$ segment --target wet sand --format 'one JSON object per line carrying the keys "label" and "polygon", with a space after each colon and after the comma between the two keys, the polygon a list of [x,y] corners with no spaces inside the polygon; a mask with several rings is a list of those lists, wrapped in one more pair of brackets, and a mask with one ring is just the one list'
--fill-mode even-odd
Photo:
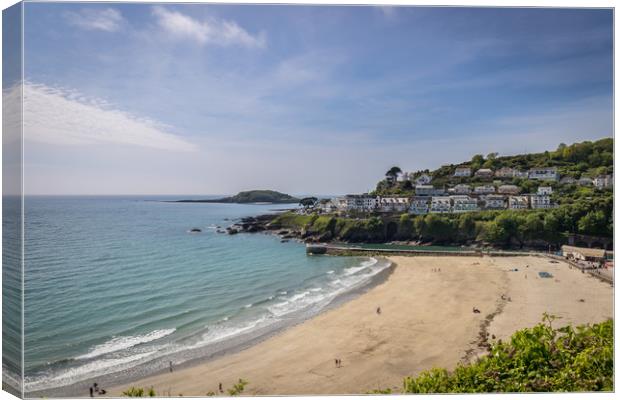
{"label": "wet sand", "polygon": [[[109,390],[110,395],[117,396],[130,386],[153,387],[158,395],[185,395],[204,396],[211,392],[218,393],[218,383],[223,383],[224,392],[241,378],[249,382],[244,394],[253,395],[357,394],[377,389],[391,388],[395,392],[401,391],[403,378],[433,367],[453,368],[460,362],[471,360],[485,351],[480,345],[485,333],[498,339],[508,337],[517,330],[540,322],[544,312],[561,317],[557,325],[600,322],[613,316],[613,287],[575,269],[570,269],[566,263],[551,263],[549,259],[536,257],[454,257],[390,257],[396,266],[386,281],[352,300],[245,350],[197,365],[150,377]],[[539,278],[539,271],[551,272],[553,278]],[[335,367],[335,358],[342,359],[342,367]],[[481,313],[473,313],[474,306]]]}

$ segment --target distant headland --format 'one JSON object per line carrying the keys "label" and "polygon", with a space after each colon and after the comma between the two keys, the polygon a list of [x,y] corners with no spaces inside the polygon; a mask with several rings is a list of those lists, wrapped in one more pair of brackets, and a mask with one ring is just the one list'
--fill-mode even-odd
{"label": "distant headland", "polygon": [[248,191],[243,191],[233,196],[216,199],[179,200],[174,202],[191,203],[237,203],[241,204],[250,203],[267,203],[280,204],[299,203],[300,199],[294,197],[283,193],[271,190],[252,190]]}

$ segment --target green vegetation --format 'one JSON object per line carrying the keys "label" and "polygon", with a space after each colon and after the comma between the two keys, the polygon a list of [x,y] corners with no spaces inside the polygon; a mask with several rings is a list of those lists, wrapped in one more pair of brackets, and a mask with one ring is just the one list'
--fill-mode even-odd
{"label": "green vegetation", "polygon": [[231,396],[241,395],[248,384],[248,382],[242,379],[239,379],[237,383],[233,385],[233,387],[227,390],[228,394]]}
{"label": "green vegetation", "polygon": [[599,324],[574,327],[568,326],[557,329],[552,328],[553,317],[545,315],[544,322],[534,327],[521,330],[515,333],[507,343],[499,342],[492,345],[489,354],[468,365],[460,365],[452,372],[442,369],[434,369],[421,373],[417,378],[409,377],[404,379],[404,393],[478,393],[501,392],[542,392],[613,391],[613,321],[609,320]]}
{"label": "green vegetation", "polygon": [[568,235],[574,233],[606,237],[613,237],[613,192],[609,190],[602,191],[582,186],[574,193],[578,194],[567,199],[562,193],[553,194],[560,206],[547,210],[511,210],[485,211],[455,214],[399,215],[382,215],[378,214],[355,217],[341,217],[333,215],[299,215],[291,212],[279,215],[271,223],[272,229],[287,229],[300,232],[302,238],[314,238],[320,241],[333,241],[378,243],[396,240],[417,240],[428,243],[461,245],[476,242],[499,247],[533,247],[546,248],[550,245],[557,247],[566,243]]}
{"label": "green vegetation", "polygon": [[219,199],[197,200],[180,200],[176,202],[195,203],[277,203],[281,204],[298,203],[300,200],[287,194],[282,193],[270,190],[253,190],[249,191],[244,191],[240,192],[236,195]]}
{"label": "green vegetation", "polygon": [[[152,387],[146,391],[142,388],[131,387],[127,390],[121,393],[123,397],[156,397],[157,395]],[[234,384],[232,388],[226,390],[229,396],[235,396],[243,394],[245,387],[250,383],[240,378],[236,384]],[[211,397],[216,395],[216,393],[212,391],[206,393],[206,396]],[[183,396],[182,394],[178,394],[179,397]]]}
{"label": "green vegetation", "polygon": [[[469,167],[475,170],[482,168],[490,168],[494,170],[504,167],[509,167],[524,171],[539,167],[556,167],[561,176],[569,176],[576,179],[583,177],[592,177],[613,173],[613,138],[606,138],[593,142],[587,141],[570,145],[560,144],[555,151],[511,156],[498,157],[497,153],[491,153],[485,158],[482,154],[474,155],[470,161],[457,164],[445,165],[433,171],[421,170],[416,172],[412,175],[417,177],[424,173],[432,176],[432,184],[436,187],[443,187],[450,184],[467,183],[471,184],[484,183],[484,179],[477,177],[453,177],[456,167]],[[391,184],[384,180],[378,183],[374,194],[383,195],[413,195],[414,189],[410,182],[398,182]],[[514,184],[520,187],[523,193],[532,192],[542,183],[520,178],[501,179],[504,184]]]}
{"label": "green vegetation", "polygon": [[145,395],[145,390],[142,388],[131,387],[131,388],[123,392],[122,395],[123,397],[156,397],[156,393],[152,387],[147,390],[149,391],[146,391],[146,396]]}

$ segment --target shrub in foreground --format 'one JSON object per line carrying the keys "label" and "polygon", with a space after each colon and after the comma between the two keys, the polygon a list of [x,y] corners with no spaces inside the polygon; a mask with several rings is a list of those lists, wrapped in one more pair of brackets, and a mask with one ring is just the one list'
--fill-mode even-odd
{"label": "shrub in foreground", "polygon": [[608,320],[599,324],[579,326],[575,328],[568,326],[556,329],[552,327],[553,317],[545,315],[543,322],[532,328],[527,328],[516,332],[509,341],[504,343],[500,341],[492,345],[489,355],[482,357],[473,363],[459,366],[452,373],[442,369],[434,369],[421,373],[417,378],[405,377],[404,388],[405,393],[451,393],[492,392],[613,391],[613,320]]}

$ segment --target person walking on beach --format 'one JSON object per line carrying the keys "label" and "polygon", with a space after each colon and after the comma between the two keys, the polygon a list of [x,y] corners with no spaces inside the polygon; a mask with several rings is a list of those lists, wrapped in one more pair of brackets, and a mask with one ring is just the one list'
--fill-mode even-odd
{"label": "person walking on beach", "polygon": [[169,370],[171,374],[173,371],[173,366],[172,361],[169,361]]}
{"label": "person walking on beach", "polygon": [[379,316],[381,313],[381,308],[379,307],[377,307],[376,312]]}
{"label": "person walking on beach", "polygon": [[94,397],[93,391],[94,392],[92,385],[90,388],[89,386],[90,397]]}
{"label": "person walking on beach", "polygon": [[223,393],[223,387],[221,381],[219,384],[219,392],[222,393]]}

